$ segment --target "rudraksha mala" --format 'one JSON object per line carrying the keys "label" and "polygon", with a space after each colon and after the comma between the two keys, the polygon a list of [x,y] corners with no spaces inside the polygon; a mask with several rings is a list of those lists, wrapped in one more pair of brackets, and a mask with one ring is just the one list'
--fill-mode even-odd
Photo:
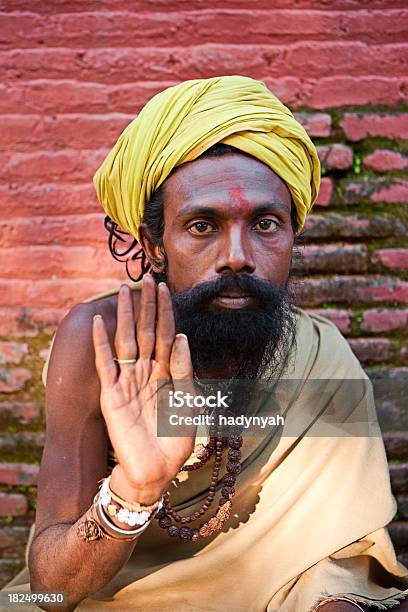
{"label": "rudraksha mala", "polygon": [[[191,515],[182,516],[171,506],[168,492],[165,493],[163,500],[163,508],[155,515],[160,527],[166,530],[170,537],[178,537],[183,540],[189,540],[196,541],[210,536],[220,530],[224,524],[229,519],[232,503],[232,499],[235,493],[235,484],[237,475],[241,472],[241,448],[243,441],[242,436],[231,436],[227,438],[216,436],[211,438],[209,444],[204,448],[208,452],[200,454],[201,449],[195,454],[199,459],[197,463],[181,468],[187,471],[198,469],[204,465],[211,455],[215,453],[214,465],[207,498],[200,508]],[[191,528],[186,525],[198,519],[206,513],[214,501],[217,483],[221,465],[223,451],[226,446],[229,448],[226,469],[226,473],[223,477],[221,494],[215,514],[197,528]],[[180,527],[174,524],[172,520],[182,525]]]}
{"label": "rudraksha mala", "polygon": [[197,457],[198,461],[192,464],[186,465],[181,468],[181,471],[193,471],[202,467],[210,458],[214,452],[216,447],[217,437],[211,436],[208,444],[206,445],[200,444],[196,446],[194,453]]}

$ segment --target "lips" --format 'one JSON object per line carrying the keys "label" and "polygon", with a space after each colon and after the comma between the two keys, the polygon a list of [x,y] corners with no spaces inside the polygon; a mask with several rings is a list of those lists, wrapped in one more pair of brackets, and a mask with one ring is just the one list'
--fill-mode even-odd
{"label": "lips", "polygon": [[254,303],[254,298],[251,296],[238,293],[229,293],[227,294],[221,294],[216,297],[213,301],[213,305],[219,306],[225,308],[237,309],[244,308]]}

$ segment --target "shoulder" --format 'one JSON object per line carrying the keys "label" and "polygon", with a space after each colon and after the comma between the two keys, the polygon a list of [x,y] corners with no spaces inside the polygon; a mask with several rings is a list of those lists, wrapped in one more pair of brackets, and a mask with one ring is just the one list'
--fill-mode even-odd
{"label": "shoulder", "polygon": [[[44,385],[46,385],[51,358],[55,359],[55,353],[63,353],[65,360],[74,364],[79,360],[92,359],[92,366],[94,358],[92,335],[93,317],[99,313],[103,318],[112,344],[116,329],[116,316],[119,287],[115,290],[93,296],[75,305],[62,320],[53,338],[44,366],[42,376]],[[138,312],[140,293],[140,283],[132,286],[131,285],[136,317]]]}

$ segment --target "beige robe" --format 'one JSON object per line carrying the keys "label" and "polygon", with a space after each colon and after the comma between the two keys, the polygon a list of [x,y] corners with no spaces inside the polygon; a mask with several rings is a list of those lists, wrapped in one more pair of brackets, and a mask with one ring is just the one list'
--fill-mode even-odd
{"label": "beige robe", "polygon": [[[82,601],[76,608],[81,611],[146,611],[287,612],[309,612],[327,598],[343,596],[379,610],[391,608],[408,596],[408,570],[398,562],[386,526],[396,514],[396,502],[391,492],[388,467],[381,435],[345,435],[341,425],[326,423],[331,435],[321,435],[321,430],[316,429],[328,410],[324,393],[311,398],[304,381],[338,380],[338,397],[347,404],[347,411],[353,416],[363,405],[376,429],[376,418],[371,385],[347,342],[333,324],[323,317],[297,309],[298,320],[296,354],[285,376],[299,382],[299,392],[287,413],[286,423],[301,423],[302,432],[291,436],[268,429],[263,437],[244,437],[242,473],[238,476],[231,517],[222,531],[211,538],[194,543],[171,538],[154,521],[140,538],[129,561],[103,589]],[[195,512],[206,497],[212,465],[192,473],[188,479],[171,487],[171,502],[181,514]],[[26,567],[7,587],[7,591],[23,592],[29,589],[29,575]],[[349,397],[345,385],[351,378],[357,381]]]}

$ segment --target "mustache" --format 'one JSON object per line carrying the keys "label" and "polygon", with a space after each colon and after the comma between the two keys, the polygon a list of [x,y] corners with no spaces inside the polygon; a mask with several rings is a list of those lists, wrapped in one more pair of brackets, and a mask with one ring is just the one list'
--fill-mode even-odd
{"label": "mustache", "polygon": [[262,308],[265,304],[270,304],[281,297],[286,292],[286,288],[281,288],[271,282],[246,274],[236,275],[221,276],[214,280],[201,283],[183,292],[173,294],[173,302],[175,306],[188,306],[195,308],[208,306],[215,299],[221,295],[238,294],[256,298],[258,307]]}

